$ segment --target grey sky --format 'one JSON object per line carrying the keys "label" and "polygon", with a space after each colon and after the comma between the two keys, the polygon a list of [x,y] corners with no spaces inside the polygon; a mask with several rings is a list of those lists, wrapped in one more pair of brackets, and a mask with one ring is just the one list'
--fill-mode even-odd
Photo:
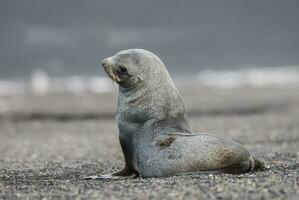
{"label": "grey sky", "polygon": [[190,71],[211,68],[230,68],[254,65],[270,66],[283,65],[299,65],[299,0],[222,0],[209,0],[201,1],[197,0],[181,1],[168,0],[158,1],[143,1],[137,0],[123,1],[109,0],[105,1],[95,0],[84,1],[80,0],[0,0],[0,78],[21,77],[30,76],[32,69],[41,68],[54,75],[85,74],[103,73],[99,68],[100,60],[125,48],[143,48],[148,49],[159,55],[170,69],[175,72]]}

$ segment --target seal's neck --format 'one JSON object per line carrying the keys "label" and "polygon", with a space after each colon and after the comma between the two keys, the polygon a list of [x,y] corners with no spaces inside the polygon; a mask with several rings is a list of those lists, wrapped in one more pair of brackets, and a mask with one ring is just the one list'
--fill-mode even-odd
{"label": "seal's neck", "polygon": [[[172,130],[175,132],[186,132],[191,133],[191,129],[188,121],[187,116],[184,105],[177,89],[173,83],[171,79],[166,80],[161,82],[155,83],[156,82],[147,83],[145,82],[137,87],[129,88],[119,87],[118,111],[118,115],[122,116],[126,116],[125,119],[131,122],[137,123],[139,127],[146,125],[152,128],[156,127],[160,131],[164,129],[167,130]],[[121,116],[122,120],[125,118]]]}

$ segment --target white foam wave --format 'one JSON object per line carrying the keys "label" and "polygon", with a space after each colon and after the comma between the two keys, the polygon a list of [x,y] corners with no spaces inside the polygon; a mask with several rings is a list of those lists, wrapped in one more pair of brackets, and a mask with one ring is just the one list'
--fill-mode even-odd
{"label": "white foam wave", "polygon": [[205,70],[201,72],[197,75],[197,80],[200,85],[212,87],[225,88],[233,88],[245,86],[262,87],[273,85],[278,85],[295,83],[299,84],[299,66],[285,66],[281,67],[273,67],[255,68],[251,68],[232,70]]}
{"label": "white foam wave", "polygon": [[47,73],[41,70],[35,70],[32,74],[31,79],[26,81],[22,80],[4,80],[0,81],[0,95],[11,95],[23,93],[27,92],[31,92],[35,94],[40,94],[40,95],[52,92],[88,92],[103,93],[112,91],[114,86],[112,81],[108,77],[88,76],[79,76],[57,77],[51,77],[47,75]]}
{"label": "white foam wave", "polygon": [[[294,84],[299,84],[299,66],[284,66],[282,67],[247,68],[246,69],[226,70],[206,70],[202,71],[196,75],[190,75],[174,77],[176,84],[188,86],[189,85],[194,85],[194,79],[196,79],[198,87],[233,88],[245,86],[262,87],[271,85]],[[39,70],[35,70],[32,74],[31,79],[26,81],[24,80],[0,80],[0,95],[8,95],[19,94],[27,92],[31,92],[37,94],[45,94],[51,92],[82,92],[86,91],[98,93],[102,93],[111,92],[115,86],[113,82],[108,77],[88,76],[49,77],[46,72]]]}
{"label": "white foam wave", "polygon": [[4,80],[0,80],[0,94],[9,95],[17,94],[22,93],[27,90],[26,83],[22,81],[16,81]]}

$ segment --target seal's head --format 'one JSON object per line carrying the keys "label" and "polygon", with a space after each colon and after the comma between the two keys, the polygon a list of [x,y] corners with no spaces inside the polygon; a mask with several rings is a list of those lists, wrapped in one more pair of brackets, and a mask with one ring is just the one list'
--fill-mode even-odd
{"label": "seal's head", "polygon": [[164,65],[160,59],[157,56],[150,52],[142,49],[130,49],[128,50],[120,51],[115,55],[111,57],[107,58],[102,61],[102,65],[107,74],[110,78],[121,86],[126,87],[131,87],[135,86],[144,81],[148,80],[152,81],[154,76],[158,74],[162,74],[166,72]]}

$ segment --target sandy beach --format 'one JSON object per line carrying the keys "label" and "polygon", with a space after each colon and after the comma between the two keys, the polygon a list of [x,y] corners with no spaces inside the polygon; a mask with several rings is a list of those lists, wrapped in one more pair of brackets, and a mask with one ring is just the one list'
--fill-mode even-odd
{"label": "sandy beach", "polygon": [[189,87],[179,88],[188,112],[191,125],[194,132],[208,132],[231,138],[241,143],[256,156],[263,159],[271,166],[270,170],[247,173],[242,175],[220,174],[198,174],[165,178],[139,178],[128,180],[108,181],[88,181],[82,180],[83,176],[112,172],[123,167],[123,158],[118,141],[118,130],[114,118],[117,100],[117,92],[99,94],[86,92],[74,93],[54,93],[39,95],[28,93],[14,95],[0,96],[0,199],[295,199],[299,197],[299,86],[291,85],[283,86],[270,86],[261,88],[245,87],[232,89],[194,88]]}

